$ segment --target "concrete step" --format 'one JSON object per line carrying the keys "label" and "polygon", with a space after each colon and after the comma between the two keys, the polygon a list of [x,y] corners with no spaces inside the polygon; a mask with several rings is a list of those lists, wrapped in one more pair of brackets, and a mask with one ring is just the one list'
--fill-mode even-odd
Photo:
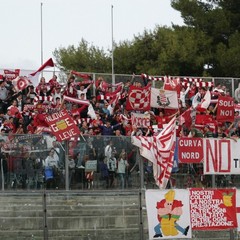
{"label": "concrete step", "polygon": [[[66,229],[58,230],[48,230],[48,239],[51,240],[107,240],[120,240],[124,239],[129,240],[139,240],[140,238],[139,232],[138,230],[129,228],[129,229],[125,230],[111,229],[95,229],[73,230],[64,230]],[[25,240],[27,239],[42,240],[44,235],[43,231],[35,230],[37,231],[28,231],[30,232],[22,231],[11,231],[1,232],[0,230],[0,239],[9,240]],[[145,232],[145,236],[146,236],[144,239],[148,239],[147,238],[147,232]]]}

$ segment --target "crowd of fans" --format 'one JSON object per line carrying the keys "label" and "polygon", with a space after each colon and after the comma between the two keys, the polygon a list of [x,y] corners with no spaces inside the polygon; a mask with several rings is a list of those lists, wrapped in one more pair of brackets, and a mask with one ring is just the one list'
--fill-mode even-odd
{"label": "crowd of fans", "polygon": [[[57,80],[57,76],[55,75],[47,82],[43,76],[37,86],[30,85],[18,93],[14,87],[12,81],[5,78],[0,79],[0,127],[2,135],[21,134],[50,134],[49,128],[45,121],[45,116],[61,109],[66,109],[75,121],[81,132],[81,137],[85,142],[69,141],[69,153],[70,161],[74,159],[74,167],[84,167],[86,161],[85,156],[89,159],[100,159],[100,163],[98,167],[107,186],[113,186],[116,172],[119,174],[119,184],[124,189],[125,175],[130,176],[131,170],[135,168],[135,159],[131,162],[131,158],[136,155],[136,151],[129,148],[129,142],[120,140],[125,136],[140,135],[151,136],[160,132],[169,121],[177,115],[178,123],[177,136],[204,137],[230,137],[234,139],[240,136],[240,123],[238,118],[239,112],[235,111],[235,118],[234,122],[219,122],[216,120],[217,98],[221,95],[226,96],[230,96],[228,89],[224,86],[219,84],[214,87],[210,87],[212,102],[207,109],[193,109],[192,104],[194,98],[197,93],[201,101],[204,97],[207,90],[205,87],[197,87],[195,81],[187,86],[181,87],[178,98],[178,109],[153,108],[149,111],[136,111],[139,113],[150,113],[150,118],[151,126],[144,128],[136,128],[131,123],[131,111],[127,111],[125,107],[128,96],[130,86],[142,87],[153,84],[151,80],[142,79],[142,81],[137,80],[133,77],[125,82],[118,102],[112,102],[112,94],[117,85],[107,84],[101,76],[95,83],[89,78],[83,81],[78,81],[74,75],[70,75],[65,85],[60,84]],[[44,157],[31,156],[37,164],[36,159],[40,159],[45,168],[50,167],[62,168],[64,164],[64,154],[59,146],[58,147],[52,146],[51,152],[45,152]],[[64,96],[71,98],[90,102],[96,115],[94,119],[89,115],[88,106],[78,101],[69,102],[64,99]],[[195,111],[195,118],[182,121],[182,115],[188,110]],[[86,178],[92,181],[92,175],[85,175]],[[148,162],[146,162],[146,171],[148,171]],[[72,177],[72,172],[70,169],[70,182]],[[60,157],[55,154],[62,152]],[[236,89],[235,94],[235,99],[238,94]],[[102,136],[106,138],[96,138]],[[116,136],[115,139],[109,138]],[[116,146],[118,150],[114,150]]]}
{"label": "crowd of fans", "polygon": [[[16,92],[12,82],[7,79],[0,79],[0,128],[2,133],[27,134],[37,134],[47,132],[48,126],[44,120],[46,115],[63,108],[67,109],[75,121],[83,135],[119,135],[130,136],[134,134],[150,135],[154,134],[153,127],[137,129],[131,124],[131,113],[125,109],[126,100],[128,97],[129,86],[133,85],[139,87],[152,83],[151,81],[145,82],[136,81],[132,78],[124,84],[121,97],[117,103],[113,105],[111,102],[111,93],[115,90],[111,84],[107,84],[101,77],[97,80],[95,86],[91,80],[81,82],[77,82],[74,75],[71,74],[66,85],[61,85],[57,80],[57,76],[55,74],[48,82],[42,76],[39,83],[36,87],[30,85],[25,89],[19,92]],[[234,122],[216,122],[216,112],[217,104],[214,100],[208,108],[200,111],[196,110],[196,121],[190,126],[179,120],[178,136],[220,137],[240,136],[240,126],[238,122],[239,111],[234,112],[236,116]],[[203,99],[207,89],[203,87],[197,88],[193,81],[188,87],[182,87],[179,96],[179,109],[152,108],[149,112],[151,116],[151,126],[156,126],[155,129],[161,130],[165,124],[169,122],[173,116],[179,116],[192,106],[192,100],[197,93],[200,99]],[[91,118],[88,113],[88,108],[85,104],[64,101],[62,96],[67,96],[75,99],[84,100],[89,100],[92,105],[96,115],[95,119]],[[224,85],[219,85],[210,88],[213,100],[217,99],[219,95],[229,96],[230,94]],[[203,119],[199,116],[208,115],[209,119]],[[93,96],[93,88],[95,88],[95,93]],[[202,126],[197,127],[200,122]]]}

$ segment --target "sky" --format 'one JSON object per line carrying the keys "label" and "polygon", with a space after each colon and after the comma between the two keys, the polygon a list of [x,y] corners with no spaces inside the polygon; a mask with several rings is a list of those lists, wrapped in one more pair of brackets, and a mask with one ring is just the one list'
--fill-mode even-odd
{"label": "sky", "polygon": [[[0,1],[1,16],[0,21],[1,36],[0,45],[0,69],[16,69],[37,70],[41,65],[41,55],[44,62],[53,56],[52,52],[60,47],[66,48],[70,45],[77,46],[82,38],[90,44],[107,50],[112,48],[112,36],[116,43],[126,40],[133,40],[134,36],[142,34],[144,30],[153,30],[157,25],[162,26],[171,26],[172,23],[182,25],[183,23],[179,12],[170,7],[170,0],[41,0],[9,0],[5,1]],[[41,49],[41,42],[43,47]]]}

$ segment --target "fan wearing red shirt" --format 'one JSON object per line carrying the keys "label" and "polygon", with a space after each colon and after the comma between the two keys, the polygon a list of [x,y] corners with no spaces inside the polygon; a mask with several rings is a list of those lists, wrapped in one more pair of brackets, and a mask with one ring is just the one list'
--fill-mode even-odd
{"label": "fan wearing red shirt", "polygon": [[160,110],[159,113],[159,115],[155,116],[155,119],[157,123],[158,127],[158,129],[163,129],[164,125],[165,124],[169,123],[172,118],[177,114],[178,114],[178,111],[175,113],[169,116],[166,116],[162,110]]}

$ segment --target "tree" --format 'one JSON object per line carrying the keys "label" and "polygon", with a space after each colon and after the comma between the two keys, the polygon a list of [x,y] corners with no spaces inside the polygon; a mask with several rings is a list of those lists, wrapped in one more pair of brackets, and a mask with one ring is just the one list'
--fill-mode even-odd
{"label": "tree", "polygon": [[[212,67],[209,72],[212,76],[238,76],[238,64],[231,64],[231,74],[229,75],[229,63],[234,61],[231,59],[236,59],[236,55],[234,55],[238,53],[238,48],[234,39],[236,39],[240,28],[240,0],[208,0],[204,1],[196,0],[172,0],[171,3],[173,8],[181,12],[184,22],[188,28],[192,28],[196,30],[200,35],[205,33],[209,41],[211,52],[211,56],[205,64],[210,65]],[[227,59],[232,61],[227,61]]]}
{"label": "tree", "polygon": [[77,47],[71,45],[66,48],[60,47],[59,49],[55,49],[54,53],[53,53],[57,63],[57,66],[61,69],[65,71],[70,70],[74,70],[84,72],[110,72],[111,68],[111,60],[110,56],[106,54],[103,50],[98,48],[92,45],[90,47],[88,43],[83,38]]}

